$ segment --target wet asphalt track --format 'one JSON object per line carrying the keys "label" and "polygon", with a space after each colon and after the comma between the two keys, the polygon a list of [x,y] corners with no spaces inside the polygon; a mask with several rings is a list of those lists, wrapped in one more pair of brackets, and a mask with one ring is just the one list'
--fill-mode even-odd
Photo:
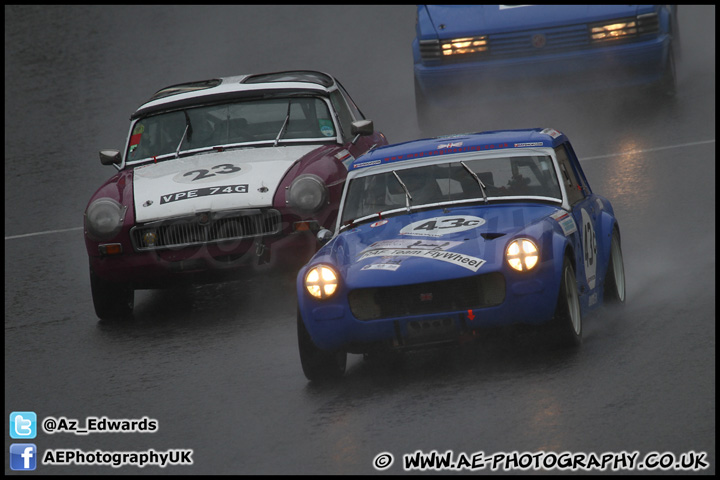
{"label": "wet asphalt track", "polygon": [[[706,453],[707,473],[715,473],[715,6],[680,6],[683,49],[677,100],[669,105],[645,98],[587,98],[569,103],[542,97],[523,105],[505,106],[465,121],[463,130],[549,126],[567,133],[581,159],[592,188],[612,201],[621,224],[628,290],[628,305],[586,318],[584,346],[575,353],[541,349],[528,339],[504,335],[486,339],[473,348],[421,352],[407,356],[397,365],[377,367],[352,354],[346,376],[337,385],[309,385],[300,368],[295,335],[294,275],[253,275],[233,283],[174,291],[138,292],[135,321],[121,324],[99,322],[93,312],[81,226],[83,210],[91,194],[113,171],[100,165],[97,150],[122,146],[130,113],[155,90],[169,84],[233,74],[303,68],[327,71],[339,77],[361,108],[394,143],[420,136],[414,117],[411,41],[414,34],[415,6],[120,7],[5,7],[5,432],[10,411],[35,411],[39,417],[153,419],[160,423],[157,433],[41,434],[34,441],[40,451],[63,448],[114,451],[193,449],[193,465],[169,467],[39,466],[35,473],[52,474],[351,474],[374,473],[373,458],[384,451],[396,458],[388,473],[403,473],[401,455],[416,452],[573,452]],[[12,440],[6,435],[5,473],[10,473],[7,453]],[[434,133],[452,133],[442,121]]]}

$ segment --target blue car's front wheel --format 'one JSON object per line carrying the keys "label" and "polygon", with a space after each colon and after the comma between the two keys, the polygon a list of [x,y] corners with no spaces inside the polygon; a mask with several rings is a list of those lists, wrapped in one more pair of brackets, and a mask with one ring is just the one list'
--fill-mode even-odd
{"label": "blue car's front wheel", "polygon": [[552,329],[556,335],[561,346],[577,346],[581,344],[582,340],[582,318],[577,283],[573,266],[567,257],[565,257],[561,275],[561,283],[556,310],[552,323]]}
{"label": "blue car's front wheel", "polygon": [[305,375],[310,381],[320,382],[339,378],[344,374],[346,367],[347,353],[343,351],[332,352],[319,349],[314,343],[307,330],[299,310],[298,309],[297,320],[297,324],[298,344],[302,368]]}
{"label": "blue car's front wheel", "polygon": [[608,269],[604,283],[604,301],[607,303],[616,303],[621,304],[625,302],[625,278],[623,260],[619,234],[617,230],[614,230],[612,235],[610,256]]}

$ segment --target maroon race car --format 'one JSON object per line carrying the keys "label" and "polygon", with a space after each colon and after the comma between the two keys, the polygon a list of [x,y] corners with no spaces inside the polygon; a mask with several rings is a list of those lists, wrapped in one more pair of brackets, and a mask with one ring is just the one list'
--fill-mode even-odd
{"label": "maroon race car", "polygon": [[159,91],[133,114],[125,150],[101,150],[100,161],[119,170],[92,195],[84,215],[85,241],[89,257],[92,297],[98,318],[120,318],[132,315],[135,289],[165,288],[180,283],[209,283],[234,279],[238,269],[258,269],[302,265],[317,249],[315,234],[320,227],[331,228],[335,223],[348,165],[370,149],[387,144],[387,140],[360,111],[341,84],[329,74],[311,71],[292,71],[214,79],[171,86]]}

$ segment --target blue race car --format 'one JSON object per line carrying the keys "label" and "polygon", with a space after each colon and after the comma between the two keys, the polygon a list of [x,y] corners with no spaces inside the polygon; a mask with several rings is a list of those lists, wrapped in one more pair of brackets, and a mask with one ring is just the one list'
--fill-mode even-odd
{"label": "blue race car", "polygon": [[625,281],[619,226],[610,201],[592,192],[567,136],[551,128],[478,133],[420,140],[378,148],[357,159],[350,167],[334,234],[322,229],[317,237],[327,242],[299,272],[297,279],[298,311],[297,325],[300,356],[304,374],[313,381],[343,376],[348,353],[366,353],[419,347],[474,338],[486,327],[519,324],[544,325],[559,342],[572,346],[582,343],[582,316],[606,302],[625,302]]}
{"label": "blue race car", "polygon": [[416,37],[412,43],[416,101],[419,123],[423,126],[446,107],[469,106],[475,102],[510,98],[515,100],[524,95],[592,91],[616,87],[630,87],[655,84],[661,92],[672,94],[675,89],[675,54],[679,52],[679,35],[676,5],[420,5],[417,10]]}

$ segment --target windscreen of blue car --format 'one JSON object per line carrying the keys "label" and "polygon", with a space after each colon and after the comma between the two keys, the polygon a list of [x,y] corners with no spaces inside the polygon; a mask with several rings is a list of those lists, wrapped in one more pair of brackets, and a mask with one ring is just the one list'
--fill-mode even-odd
{"label": "windscreen of blue car", "polygon": [[[355,178],[350,182],[343,209],[342,224],[377,213],[406,207],[409,203],[411,207],[455,201],[484,200],[483,191],[488,199],[502,199],[530,197],[541,200],[546,199],[558,203],[562,201],[562,195],[551,157],[542,155],[487,158],[472,160],[457,162],[406,168]],[[469,169],[476,175],[470,174]]]}

